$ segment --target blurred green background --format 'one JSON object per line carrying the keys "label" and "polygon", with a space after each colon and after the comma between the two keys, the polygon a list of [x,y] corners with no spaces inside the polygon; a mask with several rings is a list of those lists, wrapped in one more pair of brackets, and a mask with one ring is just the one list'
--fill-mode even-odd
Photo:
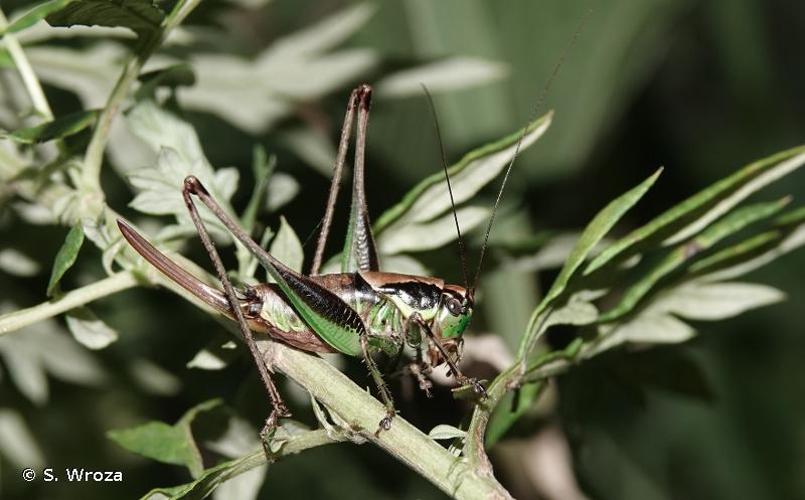
{"label": "blurred green background", "polygon": [[[240,127],[201,106],[187,106],[186,117],[197,129],[207,156],[215,166],[237,166],[249,180],[252,145],[259,142],[278,157],[278,169],[299,181],[301,193],[280,211],[304,240],[321,216],[328,183],[320,161],[311,160],[288,138],[300,130],[315,130],[334,144],[349,88],[360,81],[375,82],[401,70],[452,56],[473,57],[495,64],[497,78],[466,88],[434,91],[448,159],[517,129],[538,112],[555,109],[554,123],[545,138],[518,159],[495,237],[582,227],[599,208],[662,165],[667,168],[657,185],[617,229],[621,234],[744,164],[802,143],[805,136],[805,4],[775,0],[610,0],[570,1],[392,0],[375,2],[373,16],[340,46],[369,51],[372,62],[320,95],[297,103],[260,128]],[[723,322],[696,324],[701,335],[689,343],[642,352],[608,354],[559,378],[555,402],[518,426],[492,455],[500,478],[518,498],[551,497],[528,468],[533,457],[521,451],[537,430],[559,425],[569,443],[576,480],[586,497],[606,499],[726,499],[805,498],[805,403],[800,395],[805,382],[803,322],[805,252],[796,253],[755,272],[748,280],[770,284],[787,292],[788,301]],[[93,310],[121,334],[118,343],[88,355],[104,375],[101,382],[82,386],[49,377],[49,397],[35,405],[8,376],[8,358],[0,366],[0,410],[21,414],[47,466],[124,470],[123,485],[47,485],[20,481],[18,467],[0,453],[0,497],[5,498],[134,498],[152,488],[189,481],[185,469],[154,463],[124,451],[104,437],[105,431],[151,420],[175,421],[185,410],[203,400],[220,397],[258,424],[267,411],[253,370],[245,356],[222,371],[188,370],[186,363],[222,329],[196,309],[164,290],[136,289],[102,300]],[[441,498],[441,492],[372,446],[339,445],[318,449],[271,466],[259,498]],[[422,178],[440,168],[438,144],[425,99],[418,93],[399,98],[378,90],[370,124],[368,169],[369,207],[377,216]],[[183,58],[198,52],[254,56],[278,38],[300,30],[353,3],[335,1],[245,0],[238,2],[204,2],[186,23],[195,43],[168,47],[164,52]],[[493,249],[482,294],[486,305],[473,326],[478,331],[520,332],[546,278],[507,269],[505,254]],[[47,270],[67,230],[59,226],[28,226],[6,211],[0,212],[0,247],[12,246],[41,263],[45,271],[29,278],[0,273],[0,300],[23,308],[44,301]],[[401,413],[425,429],[441,422],[456,424],[469,412],[443,389],[434,400],[398,395]],[[69,289],[100,273],[99,252],[87,244],[63,286]],[[460,282],[457,253],[452,246],[421,257],[436,275]],[[125,213],[132,195],[125,183],[108,168],[103,182],[112,207]],[[76,93],[52,81],[45,88],[57,115],[82,108]],[[790,194],[805,199],[805,177],[801,171],[764,191],[763,199]],[[94,39],[31,42],[31,46],[91,47]],[[165,379],[149,385],[136,370],[154,374],[151,364],[162,368]],[[6,15],[31,6],[25,2],[3,0]],[[246,100],[260,83],[248,81],[241,95]],[[240,189],[234,205],[244,207],[249,189]],[[187,255],[207,265],[196,247]],[[345,368],[363,381],[360,365]],[[343,209],[334,235],[343,234]],[[557,62],[562,68],[544,91]],[[302,408],[295,415],[313,422]],[[276,226],[277,214],[264,222]]]}

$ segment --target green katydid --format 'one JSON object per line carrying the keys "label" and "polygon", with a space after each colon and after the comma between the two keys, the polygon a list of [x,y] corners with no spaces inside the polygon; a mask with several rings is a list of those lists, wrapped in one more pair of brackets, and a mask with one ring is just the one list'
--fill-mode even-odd
{"label": "green katydid", "polygon": [[[461,234],[446,166],[443,161],[461,251],[465,286],[445,284],[443,279],[381,272],[365,199],[364,184],[364,149],[372,90],[368,85],[361,85],[352,92],[344,119],[332,182],[310,275],[297,273],[267,253],[215,201],[197,178],[190,176],[184,180],[183,197],[204,246],[209,254],[224,292],[205,284],[164,255],[122,220],[118,220],[119,229],[132,247],[157,269],[212,307],[236,321],[255,361],[273,407],[262,434],[271,431],[279,418],[290,415],[255,344],[252,332],[260,333],[299,349],[312,352],[338,352],[364,359],[387,410],[377,430],[388,429],[395,414],[392,398],[372,355],[377,350],[396,357],[408,345],[414,348],[416,358],[410,366],[422,389],[427,392],[431,383],[421,374],[444,363],[460,384],[472,387],[477,395],[484,398],[485,390],[481,383],[464,375],[457,365],[461,355],[462,335],[471,320],[478,272],[471,287],[468,282]],[[276,283],[248,286],[236,293],[194,203],[194,198],[200,200],[259,261]],[[350,220],[342,260],[341,273],[319,275],[356,111],[358,116]],[[512,156],[485,233],[488,238],[496,210],[514,161]]]}

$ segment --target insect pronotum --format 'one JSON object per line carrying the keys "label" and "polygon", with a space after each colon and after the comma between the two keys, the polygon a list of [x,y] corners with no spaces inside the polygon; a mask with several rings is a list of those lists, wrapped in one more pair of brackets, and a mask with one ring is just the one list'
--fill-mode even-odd
{"label": "insect pronotum", "polygon": [[[415,357],[411,370],[418,378],[420,387],[427,392],[431,384],[421,373],[445,363],[460,384],[471,386],[480,397],[486,396],[481,382],[464,375],[457,365],[461,355],[462,336],[472,317],[478,272],[472,285],[468,283],[461,235],[457,217],[456,222],[464,270],[465,285],[447,284],[439,278],[381,272],[365,199],[364,182],[364,152],[372,88],[361,84],[350,96],[342,130],[330,192],[310,274],[303,275],[287,267],[262,248],[220,206],[195,176],[185,178],[182,191],[185,203],[223,287],[223,291],[205,284],[159,251],[124,221],[118,220],[119,229],[132,247],[161,272],[212,307],[236,321],[255,362],[273,407],[261,434],[265,438],[275,427],[278,419],[290,415],[255,344],[253,333],[266,334],[278,341],[308,352],[337,352],[363,358],[387,411],[377,430],[389,429],[395,413],[392,397],[372,356],[378,350],[397,357],[407,345],[414,347]],[[276,283],[247,286],[236,292],[197,210],[194,199],[203,203],[262,264]],[[356,111],[357,123],[351,213],[341,264],[341,274],[319,274]],[[498,203],[513,163],[513,158],[507,170],[487,228],[488,236]],[[442,161],[452,203],[453,199],[447,168]]]}

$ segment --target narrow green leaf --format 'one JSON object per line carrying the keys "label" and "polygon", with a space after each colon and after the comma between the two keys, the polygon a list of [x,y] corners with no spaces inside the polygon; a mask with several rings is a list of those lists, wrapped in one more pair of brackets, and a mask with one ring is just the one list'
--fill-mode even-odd
{"label": "narrow green leaf", "polygon": [[160,29],[165,13],[150,0],[75,0],[61,10],[51,14],[46,17],[47,22],[53,26],[68,27],[76,25],[115,27],[123,27],[131,29],[140,37],[147,37],[152,35]]}
{"label": "narrow green leaf", "polygon": [[805,224],[801,224],[792,228],[787,228],[783,237],[779,240],[769,249],[760,254],[749,259],[728,267],[707,274],[698,278],[699,280],[714,281],[721,281],[735,278],[741,276],[757,269],[804,245],[805,245]]}
{"label": "narrow green leaf", "polygon": [[598,317],[600,322],[607,322],[615,320],[631,312],[638,304],[661,280],[677,270],[689,264],[692,259],[699,254],[709,249],[722,240],[755,222],[775,215],[789,202],[789,198],[784,198],[776,202],[754,204],[736,210],[704,230],[699,235],[687,242],[678,246],[670,252],[656,264],[641,278],[627,289],[617,306]]}
{"label": "narrow green leaf", "polygon": [[206,470],[193,482],[177,486],[164,488],[155,488],[142,497],[141,500],[156,500],[166,497],[172,500],[200,500],[207,497],[220,485],[230,479],[266,463],[265,453],[261,450],[254,453],[235,460],[224,462]]}
{"label": "narrow green leaf", "polygon": [[[685,227],[684,232],[677,233],[670,242],[682,241],[681,235],[693,234],[760,188],[801,166],[805,161],[805,147],[801,146],[752,163],[730,176],[701,191],[663,213],[645,225],[633,231],[602,252],[585,268],[585,274],[589,274],[617,258],[622,259],[634,253],[638,243],[648,243],[649,240],[666,238],[678,229]],[[691,222],[697,219],[705,222]]]}
{"label": "narrow green leaf", "polygon": [[50,0],[38,5],[16,20],[0,32],[0,38],[7,33],[13,33],[21,31],[35,24],[49,15],[63,8],[74,0]]}
{"label": "narrow green leaf", "polygon": [[628,210],[634,206],[651,187],[662,172],[662,167],[640,184],[609,203],[605,208],[601,210],[585,228],[567,259],[560,273],[543,299],[533,313],[520,347],[519,357],[529,352],[539,336],[542,329],[538,327],[542,314],[565,290],[574,273],[582,264],[590,252]]}
{"label": "narrow green leaf", "polygon": [[13,132],[0,134],[0,137],[7,138],[20,143],[29,144],[40,143],[73,135],[85,129],[94,125],[97,119],[99,112],[98,110],[90,110],[70,114],[59,117],[52,121],[46,122],[36,126],[19,129]]}
{"label": "narrow green leaf", "polygon": [[[542,136],[551,123],[552,113],[548,113],[526,126],[525,130],[518,131],[496,142],[486,145],[467,154],[458,162],[449,168],[452,189],[456,204],[460,204],[470,198],[491,181],[507,166],[515,152],[522,136],[521,151],[526,149]],[[384,231],[393,231],[412,223],[427,222],[451,209],[451,205],[446,182],[443,172],[437,172],[423,180],[405,195],[403,199],[380,216],[374,226],[374,234],[379,237]]]}
{"label": "narrow green leaf", "polygon": [[65,241],[59,250],[55,258],[54,263],[46,292],[47,296],[52,297],[58,284],[65,273],[75,262],[84,239],[83,226],[79,224],[72,227],[66,237]]}
{"label": "narrow green leaf", "polygon": [[687,271],[691,274],[702,274],[707,273],[745,261],[749,260],[779,243],[784,237],[783,231],[778,230],[774,230],[755,235],[703,258],[693,263]]}
{"label": "narrow green leaf", "polygon": [[204,471],[201,456],[192,434],[191,425],[199,413],[208,411],[221,405],[222,401],[218,399],[213,399],[202,403],[192,408],[185,413],[176,424],[172,425],[157,421],[152,421],[134,428],[107,431],[107,436],[125,449],[149,458],[165,463],[186,466],[194,478],[200,477]]}

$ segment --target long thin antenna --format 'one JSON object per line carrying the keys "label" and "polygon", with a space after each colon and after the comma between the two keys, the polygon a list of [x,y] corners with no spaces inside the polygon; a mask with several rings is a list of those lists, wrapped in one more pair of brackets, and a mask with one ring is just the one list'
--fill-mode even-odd
{"label": "long thin antenna", "polygon": [[432,96],[429,90],[424,83],[420,84],[427,98],[432,115],[435,129],[440,149],[442,164],[446,180],[452,208],[458,239],[465,288],[469,287],[465,247],[459,224],[451,183],[450,177],[448,172],[446,154],[441,135],[440,127],[434,101]]}
{"label": "long thin antenna", "polygon": [[[528,130],[528,126],[525,126],[515,146],[515,150],[507,168],[490,217],[485,234],[476,272],[473,280],[473,284],[468,293],[470,297],[474,296],[474,292],[477,286],[485,254],[488,244],[489,236],[493,225],[497,210],[512,169]],[[535,106],[535,110],[529,123],[537,119],[544,103],[544,101],[568,54],[575,44],[580,34],[583,30],[590,15],[593,9],[589,9],[584,15],[580,21],[573,35],[564,48],[547,81],[543,87],[539,95]]]}

